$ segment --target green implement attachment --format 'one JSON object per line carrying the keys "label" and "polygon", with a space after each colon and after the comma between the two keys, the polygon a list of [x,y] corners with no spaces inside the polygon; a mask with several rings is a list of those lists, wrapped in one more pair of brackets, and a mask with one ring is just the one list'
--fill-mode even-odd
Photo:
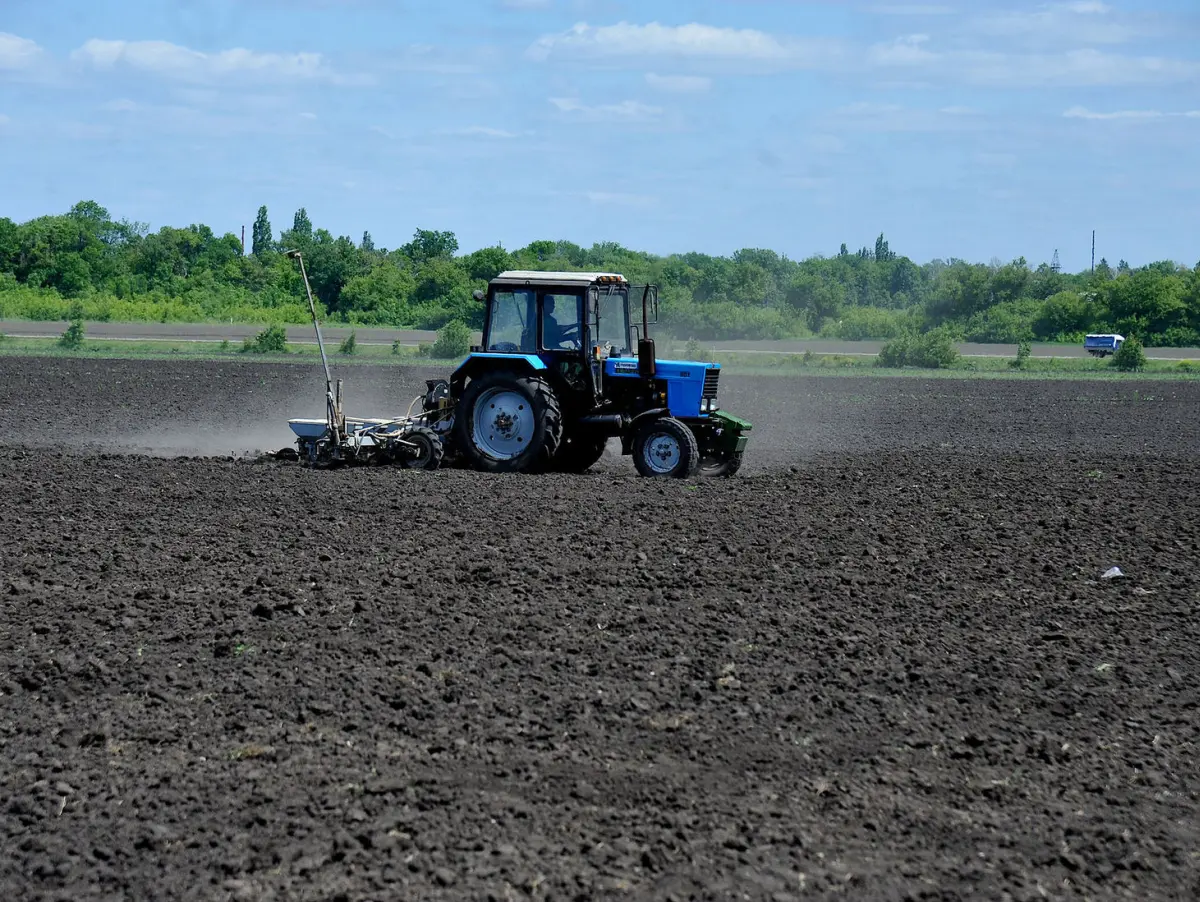
{"label": "green implement attachment", "polygon": [[711,414],[714,425],[722,430],[721,441],[721,448],[730,453],[739,453],[744,451],[748,443],[747,433],[753,429],[752,423],[721,410],[719,410]]}

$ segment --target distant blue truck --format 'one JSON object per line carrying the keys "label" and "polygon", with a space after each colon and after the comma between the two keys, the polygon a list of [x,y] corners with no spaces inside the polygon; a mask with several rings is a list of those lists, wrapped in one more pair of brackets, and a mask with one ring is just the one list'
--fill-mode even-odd
{"label": "distant blue truck", "polygon": [[1125,340],[1123,336],[1116,334],[1090,334],[1085,336],[1084,346],[1086,351],[1093,356],[1104,357],[1119,350]]}

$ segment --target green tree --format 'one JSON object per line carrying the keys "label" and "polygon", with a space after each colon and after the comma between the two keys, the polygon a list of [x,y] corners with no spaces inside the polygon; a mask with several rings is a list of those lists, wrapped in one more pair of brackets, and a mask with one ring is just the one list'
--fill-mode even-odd
{"label": "green tree", "polygon": [[995,270],[992,274],[989,289],[989,299],[991,303],[1003,303],[1015,301],[1024,296],[1031,274],[1023,257]]}
{"label": "green tree", "polygon": [[1111,320],[1120,331],[1150,335],[1183,325],[1186,321],[1186,305],[1184,301],[1184,284],[1177,275],[1164,275],[1161,269],[1145,268],[1133,274],[1123,274],[1105,283],[1100,291]]}
{"label": "green tree", "polygon": [[252,230],[252,254],[259,257],[273,248],[273,234],[266,205],[259,208]]}
{"label": "green tree", "polygon": [[1033,332],[1039,338],[1046,340],[1055,340],[1090,331],[1096,312],[1095,305],[1088,299],[1073,291],[1063,291],[1054,295],[1042,302],[1041,306],[1032,323]]}
{"label": "green tree", "polygon": [[327,230],[319,229],[315,232],[313,242],[306,255],[309,278],[314,291],[330,310],[344,311],[341,298],[344,287],[354,278],[364,273],[366,266],[358,250],[349,237],[342,236],[335,239]]}
{"label": "green tree", "polygon": [[416,229],[413,240],[401,247],[401,252],[419,266],[433,259],[452,257],[458,251],[458,242],[453,232]]}
{"label": "green tree", "polygon": [[[313,233],[313,225],[305,208],[301,207],[294,215],[293,224],[290,235],[292,242],[300,246],[304,246],[311,242]],[[265,207],[259,213],[265,217]]]}
{"label": "green tree", "polygon": [[416,283],[411,273],[389,260],[371,269],[368,273],[354,277],[345,284],[339,298],[340,310],[358,321],[399,326],[413,326],[410,307],[416,291]]}
{"label": "green tree", "polygon": [[462,264],[469,279],[476,281],[490,281],[502,272],[513,268],[512,256],[501,247],[489,247],[475,251],[462,259]]}
{"label": "green tree", "polygon": [[467,275],[457,263],[450,258],[441,257],[431,259],[417,270],[415,298],[419,302],[427,304],[452,295],[456,292],[466,289],[468,280]]}

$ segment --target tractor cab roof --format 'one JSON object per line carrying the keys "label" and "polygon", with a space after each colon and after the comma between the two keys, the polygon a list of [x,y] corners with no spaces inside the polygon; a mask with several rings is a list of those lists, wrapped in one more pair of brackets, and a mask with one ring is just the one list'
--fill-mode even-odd
{"label": "tractor cab roof", "polygon": [[492,280],[492,284],[514,284],[530,285],[534,284],[584,286],[595,284],[615,283],[625,285],[629,284],[623,275],[614,273],[592,272],[557,272],[535,271],[504,271]]}

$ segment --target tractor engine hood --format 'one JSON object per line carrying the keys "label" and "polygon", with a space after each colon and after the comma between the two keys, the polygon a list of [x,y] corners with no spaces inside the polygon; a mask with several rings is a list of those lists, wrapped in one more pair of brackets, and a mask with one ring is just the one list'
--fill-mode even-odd
{"label": "tractor engine hood", "polygon": [[[710,401],[715,406],[720,370],[720,364],[658,359],[656,363],[657,379],[667,385],[667,404],[673,415],[680,417],[698,417],[707,415]],[[627,378],[635,379],[639,377],[637,357],[617,357],[606,359],[604,369],[605,377],[614,379]]]}

